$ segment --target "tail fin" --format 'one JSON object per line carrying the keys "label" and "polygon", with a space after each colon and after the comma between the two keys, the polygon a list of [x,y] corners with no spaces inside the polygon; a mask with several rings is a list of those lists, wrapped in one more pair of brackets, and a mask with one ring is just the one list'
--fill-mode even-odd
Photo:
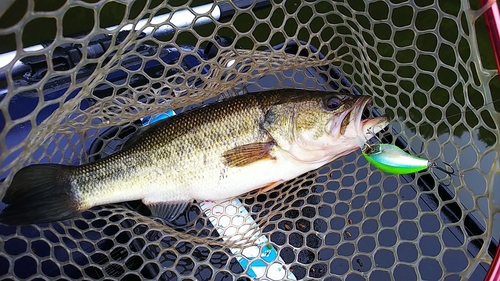
{"label": "tail fin", "polygon": [[12,225],[20,225],[50,222],[67,219],[75,216],[80,213],[79,203],[72,190],[70,179],[71,170],[77,167],[51,164],[40,164],[26,167],[17,172],[13,179],[12,183],[7,190],[2,202],[9,204],[4,210],[0,212],[0,222]]}

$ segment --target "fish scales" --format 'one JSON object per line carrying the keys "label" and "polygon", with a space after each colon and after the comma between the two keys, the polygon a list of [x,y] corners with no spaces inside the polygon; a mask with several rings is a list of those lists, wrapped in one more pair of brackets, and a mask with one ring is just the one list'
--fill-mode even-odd
{"label": "fish scales", "polygon": [[[195,186],[200,186],[215,178],[220,179],[220,175],[225,165],[221,156],[225,151],[238,146],[255,142],[265,141],[268,137],[259,127],[264,115],[267,106],[273,100],[271,96],[260,102],[254,95],[241,99],[233,99],[223,106],[205,107],[195,111],[186,118],[175,116],[164,122],[151,125],[141,136],[143,140],[132,147],[121,152],[114,158],[106,158],[98,163],[84,166],[81,171],[75,170],[75,186],[81,187],[81,196],[88,206],[103,204],[117,200],[120,192],[130,200],[142,199],[152,186],[161,190],[160,194],[162,198],[166,197],[175,198],[179,201],[188,199],[181,196],[178,191],[180,187]],[[84,178],[79,176],[80,172],[85,174]]]}

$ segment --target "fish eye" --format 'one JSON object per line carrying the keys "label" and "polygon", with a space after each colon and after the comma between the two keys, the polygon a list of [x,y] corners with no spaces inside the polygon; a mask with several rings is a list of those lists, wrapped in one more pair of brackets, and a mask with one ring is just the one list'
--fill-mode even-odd
{"label": "fish eye", "polygon": [[332,111],[337,109],[341,107],[342,103],[342,102],[339,98],[335,97],[332,97],[327,100],[325,105],[327,110]]}

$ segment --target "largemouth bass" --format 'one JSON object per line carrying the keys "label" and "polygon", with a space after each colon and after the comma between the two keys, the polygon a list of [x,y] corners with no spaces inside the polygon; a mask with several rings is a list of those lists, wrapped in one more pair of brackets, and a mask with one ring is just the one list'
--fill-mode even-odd
{"label": "largemouth bass", "polygon": [[366,96],[355,96],[330,92],[295,90],[288,89],[243,95],[177,115],[144,128],[137,132],[120,152],[92,163],[79,166],[70,166],[51,164],[42,164],[27,166],[16,173],[2,201],[8,205],[0,214],[0,222],[7,224],[28,224],[48,222],[72,218],[90,208],[98,205],[135,200],[141,200],[154,212],[160,212],[168,218],[175,218],[191,201],[217,201],[240,195],[256,189],[267,190],[309,171],[320,167],[359,148],[359,138],[365,139],[388,125],[384,117],[362,120],[362,112],[372,99]]}

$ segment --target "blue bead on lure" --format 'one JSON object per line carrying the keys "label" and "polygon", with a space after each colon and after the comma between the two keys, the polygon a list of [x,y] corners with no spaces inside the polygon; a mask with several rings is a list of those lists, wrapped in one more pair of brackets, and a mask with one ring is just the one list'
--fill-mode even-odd
{"label": "blue bead on lure", "polygon": [[437,164],[428,160],[411,155],[407,153],[397,146],[390,144],[378,144],[370,145],[366,144],[362,150],[363,155],[368,162],[381,171],[392,174],[409,174],[421,171],[430,168],[435,168],[449,175],[454,174],[454,169],[450,165],[445,163],[451,170],[451,171],[441,167],[437,166]]}

